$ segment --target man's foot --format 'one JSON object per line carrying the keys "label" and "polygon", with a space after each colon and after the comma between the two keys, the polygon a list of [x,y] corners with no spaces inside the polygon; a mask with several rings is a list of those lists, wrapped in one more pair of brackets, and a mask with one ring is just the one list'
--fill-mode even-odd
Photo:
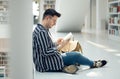
{"label": "man's foot", "polygon": [[99,61],[94,61],[94,65],[90,68],[96,68],[101,67],[107,64],[107,61],[105,60],[97,60]]}
{"label": "man's foot", "polygon": [[63,72],[71,74],[75,74],[78,70],[78,67],[74,65],[70,65],[68,66],[67,66],[63,68]]}

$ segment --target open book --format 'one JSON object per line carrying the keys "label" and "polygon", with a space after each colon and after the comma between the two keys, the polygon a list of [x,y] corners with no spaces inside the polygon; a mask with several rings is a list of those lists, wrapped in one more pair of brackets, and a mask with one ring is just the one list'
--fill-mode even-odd
{"label": "open book", "polygon": [[67,34],[63,39],[65,41],[61,42],[63,43],[59,45],[58,48],[60,48],[60,49],[64,47],[66,44],[67,46],[67,43],[71,40],[73,40],[73,34],[71,32]]}
{"label": "open book", "polygon": [[64,37],[64,41],[73,40],[73,34],[71,32],[69,33]]}
{"label": "open book", "polygon": [[73,34],[71,32],[67,34],[63,39],[64,40],[60,46],[61,46],[59,50],[60,52],[61,53],[75,51],[83,53],[82,52],[82,48],[79,42],[77,41],[79,40],[74,40],[73,38]]}

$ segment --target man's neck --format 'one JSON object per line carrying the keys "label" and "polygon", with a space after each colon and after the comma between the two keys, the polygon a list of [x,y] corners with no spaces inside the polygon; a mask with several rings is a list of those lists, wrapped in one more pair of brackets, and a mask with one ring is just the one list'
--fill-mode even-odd
{"label": "man's neck", "polygon": [[40,24],[42,24],[44,28],[49,29],[47,26],[45,21],[41,21],[43,22]]}

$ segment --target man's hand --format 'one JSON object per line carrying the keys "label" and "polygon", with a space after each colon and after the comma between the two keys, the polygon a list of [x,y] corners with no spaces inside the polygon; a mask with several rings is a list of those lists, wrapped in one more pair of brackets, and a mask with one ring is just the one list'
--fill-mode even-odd
{"label": "man's hand", "polygon": [[57,41],[58,48],[57,46],[58,50],[59,50],[63,48],[69,41],[71,39],[65,40],[63,38],[59,38]]}
{"label": "man's hand", "polygon": [[59,45],[62,44],[63,40],[64,42],[63,38],[58,38],[56,42],[58,46]]}

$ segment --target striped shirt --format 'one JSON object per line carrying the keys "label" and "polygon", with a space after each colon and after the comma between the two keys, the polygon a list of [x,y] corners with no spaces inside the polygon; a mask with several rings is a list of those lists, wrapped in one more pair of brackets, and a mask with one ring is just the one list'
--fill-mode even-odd
{"label": "striped shirt", "polygon": [[55,42],[54,44],[49,34],[49,30],[45,29],[42,25],[38,24],[37,23],[37,27],[34,29],[33,34],[33,38],[32,36],[33,40],[32,39],[33,45],[32,43],[33,47],[33,61],[35,65],[35,69],[40,72],[43,72],[53,70],[62,70],[62,69],[64,66],[62,57],[59,53],[55,44]]}

